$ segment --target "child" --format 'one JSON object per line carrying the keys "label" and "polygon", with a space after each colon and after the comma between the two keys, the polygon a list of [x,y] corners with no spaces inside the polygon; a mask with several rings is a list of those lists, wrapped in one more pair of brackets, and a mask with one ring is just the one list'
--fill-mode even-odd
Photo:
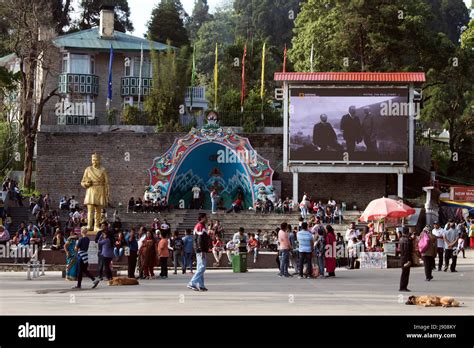
{"label": "child", "polygon": [[463,255],[463,258],[465,258],[465,232],[464,232],[462,233],[461,233],[458,239],[458,242],[456,250],[456,253],[458,256],[461,251]]}
{"label": "child", "polygon": [[158,244],[158,251],[160,263],[161,272],[160,273],[160,278],[163,279],[167,279],[168,277],[168,266],[167,268],[168,262],[169,252],[168,245],[167,232],[165,231],[161,231],[161,239],[159,243]]}
{"label": "child", "polygon": [[224,252],[224,244],[220,238],[220,236],[218,235],[216,235],[213,242],[212,243],[212,251],[215,261],[216,261],[213,266],[216,267],[220,266],[220,261],[222,256]]}

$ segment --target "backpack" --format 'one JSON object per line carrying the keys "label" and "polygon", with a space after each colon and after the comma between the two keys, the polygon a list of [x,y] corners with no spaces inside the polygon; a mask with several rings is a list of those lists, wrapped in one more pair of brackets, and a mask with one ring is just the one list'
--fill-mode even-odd
{"label": "backpack", "polygon": [[418,248],[420,253],[423,254],[426,252],[429,246],[430,238],[428,234],[429,233],[424,233],[421,239],[418,243]]}
{"label": "backpack", "polygon": [[180,238],[178,238],[174,240],[174,244],[173,249],[176,251],[181,251],[183,248],[184,244],[182,239]]}

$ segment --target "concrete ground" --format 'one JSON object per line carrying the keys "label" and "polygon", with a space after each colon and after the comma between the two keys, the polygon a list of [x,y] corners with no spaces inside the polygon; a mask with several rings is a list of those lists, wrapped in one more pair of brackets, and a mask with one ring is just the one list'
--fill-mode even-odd
{"label": "concrete ground", "polygon": [[434,271],[434,281],[425,282],[423,267],[412,268],[409,286],[412,295],[428,295],[452,296],[463,303],[460,308],[428,308],[404,305],[408,293],[398,293],[400,269],[370,270],[356,270],[336,269],[336,278],[311,280],[300,280],[296,277],[287,279],[277,277],[277,270],[252,270],[244,274],[235,274],[230,270],[209,270],[206,274],[206,282],[209,292],[193,292],[185,287],[191,275],[172,275],[166,280],[142,280],[139,286],[108,287],[103,281],[96,290],[90,289],[91,280],[84,280],[83,290],[71,290],[72,283],[61,278],[60,272],[51,272],[42,277],[28,281],[24,272],[0,272],[0,315],[258,315],[470,315],[474,314],[474,251],[467,251],[467,259],[458,258],[457,273]]}

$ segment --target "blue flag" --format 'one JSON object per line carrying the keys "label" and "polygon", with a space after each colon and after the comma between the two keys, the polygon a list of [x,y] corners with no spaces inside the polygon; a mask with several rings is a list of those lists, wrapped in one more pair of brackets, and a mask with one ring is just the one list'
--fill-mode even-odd
{"label": "blue flag", "polygon": [[108,110],[110,107],[110,106],[112,99],[112,71],[114,55],[113,47],[112,44],[110,49],[109,68],[108,87],[107,103],[106,105]]}

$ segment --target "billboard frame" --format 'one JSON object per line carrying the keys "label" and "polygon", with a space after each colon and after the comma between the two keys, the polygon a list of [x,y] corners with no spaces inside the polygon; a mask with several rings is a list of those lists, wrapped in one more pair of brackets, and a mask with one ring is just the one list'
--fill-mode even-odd
{"label": "billboard frame", "polygon": [[[283,130],[283,171],[293,173],[293,200],[298,202],[298,173],[349,173],[372,174],[397,174],[398,178],[398,197],[403,198],[403,174],[409,174],[413,173],[414,148],[415,136],[415,86],[413,82],[395,83],[391,82],[383,83],[371,83],[366,81],[362,81],[358,83],[352,82],[330,83],[326,84],[319,81],[312,83],[308,83],[283,81],[283,115],[284,119]],[[408,162],[387,162],[365,161],[346,162],[330,161],[289,161],[290,132],[289,126],[290,90],[297,87],[302,88],[371,88],[408,88],[408,94],[409,111],[408,120]]]}

